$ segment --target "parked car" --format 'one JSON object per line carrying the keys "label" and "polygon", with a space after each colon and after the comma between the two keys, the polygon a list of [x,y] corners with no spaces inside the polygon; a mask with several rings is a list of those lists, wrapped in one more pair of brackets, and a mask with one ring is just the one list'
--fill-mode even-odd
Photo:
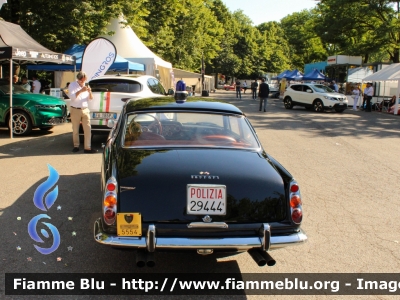
{"label": "parked car", "polygon": [[333,90],[328,87],[321,84],[313,84],[294,84],[287,88],[284,94],[283,102],[286,109],[291,109],[295,106],[302,106],[306,108],[312,109],[317,112],[321,112],[327,109],[333,109],[337,112],[342,112],[347,109],[348,103],[347,97],[343,94],[337,93]]}
{"label": "parked car", "polygon": [[[173,94],[173,90],[166,92],[159,80],[152,76],[144,75],[119,75],[108,75],[102,76],[90,81],[89,84],[92,90],[94,99],[88,102],[91,115],[91,125],[92,135],[96,132],[108,132],[111,130],[107,126],[108,119],[117,120],[123,106],[128,99],[138,99],[148,97],[164,97]],[[69,109],[70,102],[67,100]]]}
{"label": "parked car", "polygon": [[303,210],[299,185],[290,173],[275,159],[264,150],[253,128],[243,112],[233,105],[206,98],[189,98],[185,103],[176,103],[172,97],[143,99],[127,102],[117,122],[110,120],[108,125],[112,128],[105,146],[102,158],[101,176],[102,208],[100,218],[95,221],[94,238],[98,243],[109,246],[128,248],[136,251],[137,266],[153,266],[155,262],[154,252],[165,251],[195,251],[203,256],[218,251],[227,252],[248,251],[259,265],[272,265],[276,262],[267,254],[271,250],[306,242],[307,236],[301,229]]}
{"label": "parked car", "polygon": [[[13,104],[13,135],[27,135],[31,132],[33,128],[39,128],[46,131],[51,129],[56,125],[66,122],[67,111],[67,107],[64,101],[51,96],[40,94],[34,94],[28,91],[19,85],[13,85],[13,91],[12,98]],[[0,124],[3,126],[9,126],[10,110],[10,85],[8,80],[0,79]]]}

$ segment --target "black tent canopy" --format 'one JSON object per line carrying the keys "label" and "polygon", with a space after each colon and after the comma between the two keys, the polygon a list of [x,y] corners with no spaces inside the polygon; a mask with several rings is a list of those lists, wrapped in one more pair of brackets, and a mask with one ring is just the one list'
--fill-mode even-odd
{"label": "black tent canopy", "polygon": [[73,56],[63,54],[54,52],[46,48],[37,42],[22,29],[19,25],[0,20],[0,61],[8,60],[12,59],[17,61],[24,62],[28,61],[32,64],[32,61],[39,63],[42,62],[49,63],[68,64],[73,65],[75,64],[75,60]]}
{"label": "black tent canopy", "polygon": [[[72,56],[54,52],[46,48],[37,42],[22,29],[19,25],[0,20],[0,62],[10,62],[10,116],[12,116],[12,73],[13,63],[23,64],[28,62],[31,63],[49,63],[62,64],[75,65],[75,57]],[[12,127],[12,117],[10,117],[10,137],[13,138]]]}

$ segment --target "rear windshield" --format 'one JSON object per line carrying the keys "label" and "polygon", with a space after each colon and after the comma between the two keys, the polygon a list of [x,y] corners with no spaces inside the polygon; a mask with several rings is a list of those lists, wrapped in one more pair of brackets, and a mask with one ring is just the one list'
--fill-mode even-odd
{"label": "rear windshield", "polygon": [[107,92],[128,93],[137,93],[141,91],[142,87],[140,83],[132,80],[116,79],[102,79],[98,80],[90,81],[89,84],[93,92]]}
{"label": "rear windshield", "polygon": [[155,147],[207,147],[253,149],[258,149],[259,145],[252,129],[244,116],[210,113],[188,112],[172,112],[143,113],[128,114],[124,126],[123,146],[128,147],[138,147],[142,148]]}

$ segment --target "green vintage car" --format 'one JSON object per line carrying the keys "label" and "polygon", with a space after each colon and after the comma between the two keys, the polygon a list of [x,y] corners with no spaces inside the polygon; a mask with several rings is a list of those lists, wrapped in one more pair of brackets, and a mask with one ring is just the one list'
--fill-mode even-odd
{"label": "green vintage car", "polygon": [[[20,136],[29,134],[33,128],[39,128],[46,131],[51,129],[56,125],[61,124],[66,122],[67,112],[67,107],[65,102],[55,97],[42,94],[34,94],[26,90],[21,85],[13,85],[13,133]],[[8,81],[0,78],[0,126],[7,126],[8,128],[10,113],[10,86]]]}

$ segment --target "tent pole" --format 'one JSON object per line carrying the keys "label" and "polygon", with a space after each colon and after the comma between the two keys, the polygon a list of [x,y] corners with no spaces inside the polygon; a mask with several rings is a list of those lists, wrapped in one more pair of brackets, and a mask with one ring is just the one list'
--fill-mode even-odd
{"label": "tent pole", "polygon": [[12,73],[13,61],[14,60],[10,59],[10,74],[9,78],[10,88],[10,105],[10,113],[9,122],[10,134],[10,138],[13,139],[13,106],[12,108],[13,100],[13,89],[13,77]]}

